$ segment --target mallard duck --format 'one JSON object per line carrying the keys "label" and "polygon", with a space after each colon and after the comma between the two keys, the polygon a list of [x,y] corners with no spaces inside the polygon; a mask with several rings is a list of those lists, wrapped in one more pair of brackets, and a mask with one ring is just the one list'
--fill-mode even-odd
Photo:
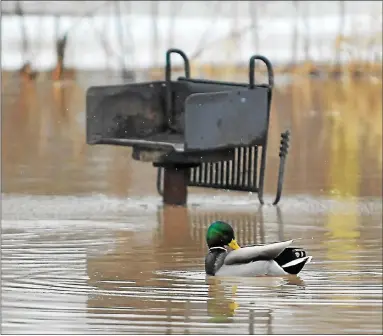
{"label": "mallard duck", "polygon": [[[220,221],[216,221],[211,224],[207,230],[206,239],[209,251],[205,259],[205,270],[207,275],[224,276],[281,276],[291,274],[297,274],[301,271],[305,264],[311,261],[312,256],[307,256],[305,251],[300,248],[291,247],[293,240],[261,245],[248,246],[240,247],[235,239],[234,231],[230,224]],[[226,247],[230,247],[233,251],[228,251]]]}

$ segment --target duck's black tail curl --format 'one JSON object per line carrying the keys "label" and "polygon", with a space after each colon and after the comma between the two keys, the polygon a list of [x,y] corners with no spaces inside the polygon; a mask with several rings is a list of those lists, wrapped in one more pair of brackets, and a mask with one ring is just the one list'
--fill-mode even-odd
{"label": "duck's black tail curl", "polygon": [[278,264],[286,272],[290,274],[298,274],[302,270],[306,263],[311,261],[312,257],[311,256],[307,256],[305,251],[300,248],[288,247],[276,258],[274,259]]}

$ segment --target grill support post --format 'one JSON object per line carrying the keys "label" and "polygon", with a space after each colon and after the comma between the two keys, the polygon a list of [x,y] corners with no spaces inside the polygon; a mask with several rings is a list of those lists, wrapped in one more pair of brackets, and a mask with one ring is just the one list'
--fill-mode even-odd
{"label": "grill support post", "polygon": [[163,200],[164,204],[171,205],[185,206],[187,203],[187,188],[189,180],[189,173],[190,167],[183,165],[172,165],[164,167],[163,192]]}

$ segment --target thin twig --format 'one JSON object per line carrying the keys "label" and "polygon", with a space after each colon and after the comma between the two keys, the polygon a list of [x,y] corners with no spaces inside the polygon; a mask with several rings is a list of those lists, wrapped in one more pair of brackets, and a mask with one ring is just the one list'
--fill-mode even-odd
{"label": "thin twig", "polygon": [[[177,15],[182,8],[183,7],[183,3],[181,2],[173,2],[171,6],[170,19],[169,28],[168,43],[168,47],[171,48],[175,46],[173,46],[174,40],[174,30],[175,20]],[[179,5],[180,3],[180,7]]]}
{"label": "thin twig", "polygon": [[[134,35],[133,37],[131,26],[129,20],[124,27],[124,28],[127,33],[127,39],[130,41],[129,52],[130,55],[134,55],[135,47],[134,42]],[[121,13],[122,11],[122,6],[126,6],[127,10],[127,14],[129,17],[130,19],[131,13],[131,9],[130,4],[131,6],[131,1],[123,1],[120,5]],[[132,57],[129,59],[131,60],[134,58]]]}
{"label": "thin twig", "polygon": [[300,10],[299,4],[300,5],[299,1],[295,0],[296,1],[292,1],[293,6],[295,10],[293,29],[292,42],[292,48],[291,53],[292,51],[291,60],[291,65],[295,65],[297,62],[298,42],[298,26],[300,14],[299,10]]}
{"label": "thin twig", "polygon": [[221,3],[220,1],[216,1],[214,5],[214,6],[213,10],[216,14],[210,24],[205,31],[202,36],[198,44],[197,45],[196,49],[190,58],[191,60],[195,59],[200,56],[200,54],[204,51],[205,47],[206,40],[210,33],[211,29],[214,25],[216,21],[220,16],[221,10],[222,8],[220,7]]}
{"label": "thin twig", "polygon": [[[209,46],[209,48],[217,45],[223,42],[228,40],[228,39],[232,38],[232,33],[231,31],[228,35],[211,42]],[[246,27],[242,28],[241,30],[237,32],[237,36],[239,37],[248,32],[252,29],[254,28],[254,23],[252,23]],[[191,58],[190,56],[190,60],[195,60],[199,57],[200,57],[203,52],[206,51],[206,48],[201,48],[198,53],[195,53]]]}
{"label": "thin twig", "polygon": [[256,7],[257,7],[258,3],[254,1],[249,1],[249,13],[251,20],[252,23],[254,27],[253,36],[253,42],[254,48],[257,53],[259,53],[259,36],[258,17],[258,11]]}

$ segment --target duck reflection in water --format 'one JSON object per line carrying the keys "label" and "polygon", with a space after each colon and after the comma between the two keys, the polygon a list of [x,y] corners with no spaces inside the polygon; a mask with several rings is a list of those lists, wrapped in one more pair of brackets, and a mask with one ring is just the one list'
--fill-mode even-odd
{"label": "duck reflection in water", "polygon": [[[277,293],[293,286],[298,286],[301,290],[305,285],[304,281],[298,276],[292,275],[281,278],[258,278],[254,279],[250,278],[243,278],[239,280],[238,278],[229,278],[207,277],[208,291],[208,302],[207,309],[208,315],[212,317],[211,322],[232,322],[230,318],[234,317],[241,306],[246,310],[255,309],[256,297],[250,294],[245,296],[238,295],[241,288],[246,292],[246,288],[252,287],[256,288],[263,287],[275,287]],[[237,302],[239,297],[246,300],[241,305]],[[262,312],[264,317],[265,308],[260,310]]]}
{"label": "duck reflection in water", "polygon": [[[208,323],[236,323],[236,317],[247,318],[249,334],[257,334],[259,333],[272,334],[273,318],[273,309],[269,307],[269,304],[257,304],[257,299],[256,294],[247,293],[250,286],[255,288],[264,287],[276,287],[277,296],[288,287],[295,286],[304,286],[304,283],[300,277],[295,275],[281,278],[272,278],[268,277],[260,278],[221,278],[208,276],[207,280],[208,288],[207,313],[209,317]],[[240,293],[247,292],[246,295]]]}
{"label": "duck reflection in water", "polygon": [[231,322],[231,318],[235,315],[235,312],[239,305],[235,300],[235,296],[237,289],[237,285],[230,285],[225,288],[220,279],[211,277],[207,278],[208,286],[208,294],[207,309],[208,315],[212,318],[208,321],[216,323],[223,322]]}

